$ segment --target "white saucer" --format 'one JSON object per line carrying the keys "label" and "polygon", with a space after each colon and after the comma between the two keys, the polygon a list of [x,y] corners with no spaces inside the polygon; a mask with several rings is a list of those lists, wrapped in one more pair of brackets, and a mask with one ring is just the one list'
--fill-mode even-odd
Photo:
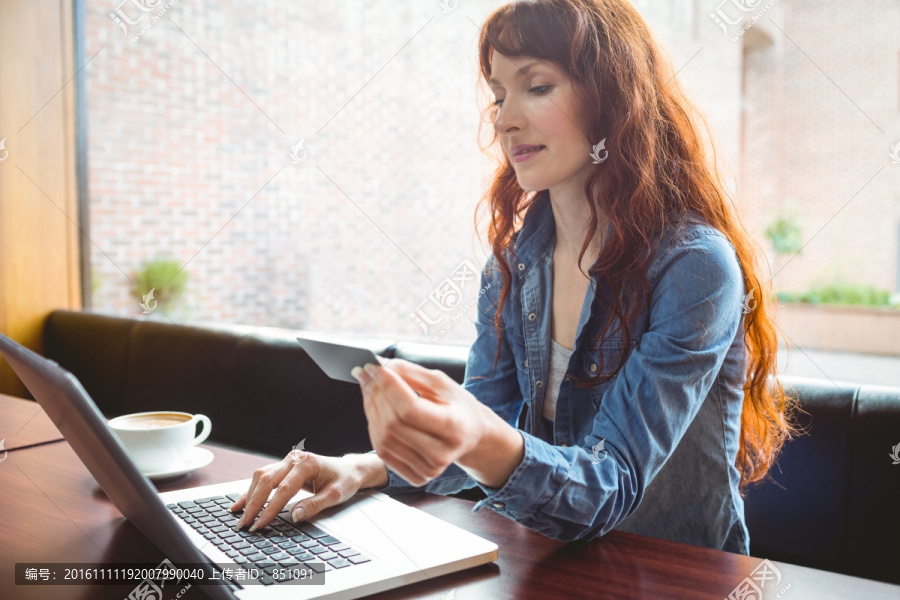
{"label": "white saucer", "polygon": [[210,450],[196,446],[194,446],[185,451],[183,458],[177,463],[168,469],[163,471],[144,473],[150,480],[160,480],[174,477],[191,472],[206,466],[213,461],[214,455]]}

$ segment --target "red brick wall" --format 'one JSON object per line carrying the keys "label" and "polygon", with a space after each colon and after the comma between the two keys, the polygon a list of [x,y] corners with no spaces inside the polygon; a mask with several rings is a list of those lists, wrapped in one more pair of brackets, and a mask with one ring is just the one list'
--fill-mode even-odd
{"label": "red brick wall", "polygon": [[[472,230],[473,213],[491,165],[477,149],[476,26],[500,2],[460,0],[456,9],[443,15],[437,2],[382,0],[330,3],[178,0],[138,41],[131,41],[108,15],[117,7],[113,2],[89,0],[86,36],[89,145],[91,261],[97,283],[93,309],[125,315],[140,314],[138,302],[129,295],[130,278],[143,261],[168,256],[185,264],[189,277],[186,296],[174,317],[426,339],[409,315],[464,258],[481,267],[486,256]],[[865,11],[837,1],[781,0],[769,14],[884,132],[880,131],[776,28],[773,44],[749,51],[750,32],[739,42],[728,41],[708,15],[716,3],[682,0],[662,4],[635,0],[671,57],[680,79],[710,120],[722,162],[738,180],[747,224],[758,236],[779,207],[794,201],[808,239],[885,163],[890,146],[900,140],[898,120],[898,3],[884,0],[867,3]],[[886,288],[895,286],[900,165],[887,166],[775,280],[781,288],[803,288],[818,274],[844,264],[859,278]],[[440,338],[444,342],[469,343],[475,328],[464,318]],[[305,138],[309,157],[296,165],[287,155],[299,138]],[[133,19],[141,13],[130,2],[120,8]]]}

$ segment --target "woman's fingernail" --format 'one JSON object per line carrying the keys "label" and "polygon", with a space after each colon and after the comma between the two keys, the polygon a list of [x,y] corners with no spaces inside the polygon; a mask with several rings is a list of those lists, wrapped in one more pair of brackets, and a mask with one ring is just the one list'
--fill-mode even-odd
{"label": "woman's fingernail", "polygon": [[359,366],[355,366],[351,371],[351,375],[359,381],[361,382],[361,374],[363,373],[363,369]]}
{"label": "woman's fingernail", "polygon": [[364,366],[364,369],[369,375],[374,377],[377,371],[377,370],[376,366],[370,363],[366,363]]}
{"label": "woman's fingernail", "polygon": [[301,520],[305,517],[305,511],[302,507],[295,509],[292,513],[292,518],[295,523]]}
{"label": "woman's fingernail", "polygon": [[249,529],[248,531],[250,532],[254,532],[257,528],[257,524],[255,522]]}

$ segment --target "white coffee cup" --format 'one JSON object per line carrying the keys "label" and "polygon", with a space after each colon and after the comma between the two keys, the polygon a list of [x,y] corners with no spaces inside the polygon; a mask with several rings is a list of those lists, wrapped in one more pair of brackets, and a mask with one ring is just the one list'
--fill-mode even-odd
{"label": "white coffee cup", "polygon": [[[109,420],[108,425],[121,441],[129,455],[142,473],[157,473],[166,471],[184,459],[186,451],[192,447],[205,441],[211,432],[211,420],[204,415],[173,411],[153,411],[123,415]],[[203,423],[200,433],[196,434],[197,423]]]}

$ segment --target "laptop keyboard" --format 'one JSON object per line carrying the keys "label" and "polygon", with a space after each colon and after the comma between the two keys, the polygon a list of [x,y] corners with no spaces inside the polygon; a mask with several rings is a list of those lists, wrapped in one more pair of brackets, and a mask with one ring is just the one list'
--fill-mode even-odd
{"label": "laptop keyboard", "polygon": [[239,498],[240,493],[196,499],[167,505],[168,509],[237,563],[247,568],[255,566],[263,572],[258,581],[267,585],[283,582],[271,577],[275,569],[299,569],[305,566],[317,573],[341,569],[368,562],[370,558],[305,520],[294,524],[288,511],[283,511],[266,527],[250,532],[245,529],[239,531],[233,529],[244,510],[233,513],[227,508]]}

